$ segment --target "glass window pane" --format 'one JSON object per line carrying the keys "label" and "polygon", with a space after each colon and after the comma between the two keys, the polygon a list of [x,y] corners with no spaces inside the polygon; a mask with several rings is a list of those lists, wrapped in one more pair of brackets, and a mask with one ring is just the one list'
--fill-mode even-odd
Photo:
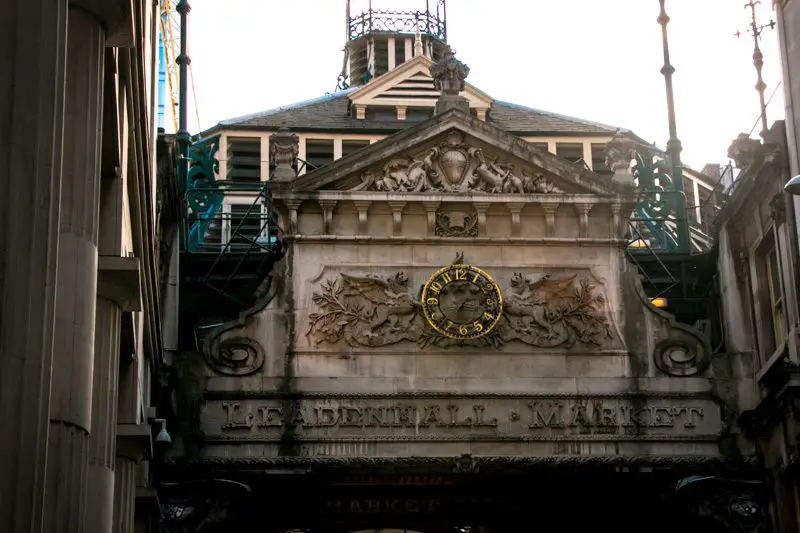
{"label": "glass window pane", "polygon": [[768,258],[769,264],[769,271],[771,295],[773,305],[780,299],[781,293],[780,291],[779,272],[777,260],[777,255],[775,249],[770,251]]}

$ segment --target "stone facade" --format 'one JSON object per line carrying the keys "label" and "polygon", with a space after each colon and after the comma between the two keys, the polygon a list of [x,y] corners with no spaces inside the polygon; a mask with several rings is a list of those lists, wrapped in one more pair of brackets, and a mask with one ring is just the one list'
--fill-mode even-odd
{"label": "stone facade", "polygon": [[743,168],[719,225],[719,261],[728,345],[731,351],[748,351],[753,354],[756,395],[752,409],[744,413],[742,425],[757,443],[766,467],[770,470],[774,500],[772,524],[775,531],[795,532],[800,530],[800,508],[797,503],[800,417],[797,382],[798,364],[798,321],[798,213],[800,209],[800,197],[783,189],[789,178],[800,173],[798,134],[799,115],[794,106],[800,96],[800,76],[797,71],[798,51],[793,45],[800,30],[800,4],[795,0],[777,0],[774,4],[781,54],[786,120],[776,122],[759,142],[740,134],[731,147],[731,155],[738,156],[737,166]]}
{"label": "stone facade", "polygon": [[797,531],[797,512],[792,493],[794,489],[787,465],[796,462],[796,443],[784,436],[797,434],[797,418],[791,407],[794,393],[791,380],[797,348],[796,342],[797,306],[795,279],[796,262],[792,244],[793,232],[785,217],[785,206],[792,198],[781,189],[788,178],[785,126],[780,120],[773,125],[762,142],[740,135],[731,146],[730,152],[741,170],[724,208],[717,218],[718,234],[718,265],[722,318],[726,333],[724,341],[729,354],[750,362],[755,380],[740,389],[743,409],[740,424],[744,431],[757,445],[768,469],[781,474],[774,477],[775,506],[773,518],[776,531]]}
{"label": "stone facade", "polygon": [[[636,198],[630,178],[609,180],[540,150],[457,109],[451,109],[348,157],[289,182],[273,182],[272,191],[289,247],[269,281],[269,288],[257,306],[209,333],[203,345],[205,367],[192,369],[204,399],[198,413],[203,445],[197,453],[206,460],[280,462],[281,457],[305,457],[308,462],[421,457],[491,457],[600,459],[711,460],[752,452],[741,438],[735,422],[746,372],[735,359],[718,363],[701,333],[653,307],[643,293],[636,269],[626,260],[623,235]],[[490,334],[470,339],[453,339],[426,322],[422,287],[441,268],[455,276],[460,264],[477,267],[496,281],[502,296],[502,316]],[[463,337],[476,333],[465,327]]]}
{"label": "stone facade", "polygon": [[158,7],[146,2],[11,0],[0,9],[1,43],[6,52],[6,69],[0,83],[0,153],[2,227],[0,231],[0,418],[6,433],[0,441],[0,457],[6,469],[0,480],[0,530],[7,533],[28,532],[98,533],[146,531],[158,510],[144,459],[152,456],[150,379],[162,361],[156,263],[152,247],[157,231],[153,225],[155,118],[150,91],[155,85],[155,32],[159,18]]}

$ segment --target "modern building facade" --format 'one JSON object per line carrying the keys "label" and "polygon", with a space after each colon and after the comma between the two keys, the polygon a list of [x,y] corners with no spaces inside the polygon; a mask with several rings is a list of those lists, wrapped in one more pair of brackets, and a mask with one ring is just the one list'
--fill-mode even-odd
{"label": "modern building facade", "polygon": [[620,531],[759,531],[766,526],[770,496],[757,440],[738,421],[758,405],[752,349],[727,349],[712,229],[719,209],[715,187],[723,171],[710,178],[685,168],[677,185],[665,154],[626,130],[499,101],[466,82],[470,70],[447,46],[443,1],[418,12],[348,12],[349,39],[339,92],[319,99],[225,121],[201,135],[191,147],[187,179],[180,184],[185,209],[180,252],[173,260],[179,302],[172,447],[159,463],[160,497],[169,531],[505,530],[530,522],[533,512],[568,529],[612,527]]}
{"label": "modern building facade", "polygon": [[[0,450],[4,471],[0,479],[0,530],[7,532],[126,532],[155,530],[160,513],[148,466],[154,455],[154,442],[169,440],[156,406],[162,390],[160,376],[167,365],[161,328],[159,274],[161,258],[153,244],[165,238],[170,208],[157,206],[156,112],[155,108],[157,7],[152,2],[12,1],[0,8],[1,39],[6,65],[0,83],[0,158],[3,222],[0,231],[0,295],[0,417],[3,429]],[[161,164],[174,168],[176,161]]]}

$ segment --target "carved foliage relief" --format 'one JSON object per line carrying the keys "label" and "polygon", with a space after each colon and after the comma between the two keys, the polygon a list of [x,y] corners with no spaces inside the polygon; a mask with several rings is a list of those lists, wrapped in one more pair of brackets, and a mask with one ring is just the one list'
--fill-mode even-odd
{"label": "carved foliage relief", "polygon": [[391,160],[379,169],[365,172],[362,177],[362,182],[352,189],[357,191],[366,190],[394,192],[413,192],[434,191],[453,192],[476,191],[491,193],[521,194],[530,193],[563,193],[540,173],[528,174],[512,164],[488,157],[480,148],[472,147],[465,144],[463,134],[452,130],[445,141],[425,152],[412,157]]}
{"label": "carved foliage relief", "polygon": [[503,316],[490,335],[478,339],[461,340],[444,337],[429,327],[424,319],[419,297],[421,286],[415,290],[410,287],[408,276],[401,272],[387,277],[366,275],[358,276],[344,273],[322,282],[312,297],[314,307],[310,316],[306,336],[317,344],[336,344],[342,341],[353,347],[379,347],[407,341],[423,346],[500,346],[514,340],[540,348],[568,348],[578,344],[602,346],[612,338],[611,327],[604,309],[604,299],[592,279],[575,275],[554,278],[549,275],[526,275],[515,272],[503,292]]}

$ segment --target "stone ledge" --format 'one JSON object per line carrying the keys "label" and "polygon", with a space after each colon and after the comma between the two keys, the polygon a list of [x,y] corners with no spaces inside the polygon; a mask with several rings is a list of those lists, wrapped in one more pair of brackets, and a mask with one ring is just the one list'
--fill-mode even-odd
{"label": "stone ledge", "polygon": [[143,458],[152,456],[152,438],[150,424],[131,424],[121,423],[117,425],[117,455],[127,457],[133,460],[138,461]]}
{"label": "stone ledge", "polygon": [[132,7],[132,3],[128,0],[71,0],[70,3],[90,13],[96,17],[106,30],[106,47],[131,48],[135,47],[135,36]]}
{"label": "stone ledge", "polygon": [[526,204],[558,203],[569,204],[619,204],[623,206],[634,206],[635,199],[620,195],[585,193],[535,193],[525,194],[491,193],[470,191],[465,193],[436,191],[430,192],[397,192],[320,190],[312,192],[276,191],[273,195],[273,200],[288,201],[318,201],[322,199],[338,201],[361,201],[384,202],[399,201],[411,203],[419,203],[432,201],[454,203],[488,202],[494,204],[506,203],[517,204],[521,203]]}
{"label": "stone ledge", "polygon": [[138,258],[113,256],[99,256],[98,261],[97,295],[110,300],[119,304],[123,312],[142,311],[140,276],[140,263]]}
{"label": "stone ledge", "polygon": [[607,247],[627,244],[627,240],[622,238],[566,237],[439,237],[413,236],[381,236],[359,235],[297,235],[284,235],[284,242],[321,242],[330,243],[335,242],[361,244],[418,244],[434,246],[441,244],[460,244],[465,243],[472,245],[522,246],[527,245],[563,246],[575,247],[588,246],[602,246]]}

